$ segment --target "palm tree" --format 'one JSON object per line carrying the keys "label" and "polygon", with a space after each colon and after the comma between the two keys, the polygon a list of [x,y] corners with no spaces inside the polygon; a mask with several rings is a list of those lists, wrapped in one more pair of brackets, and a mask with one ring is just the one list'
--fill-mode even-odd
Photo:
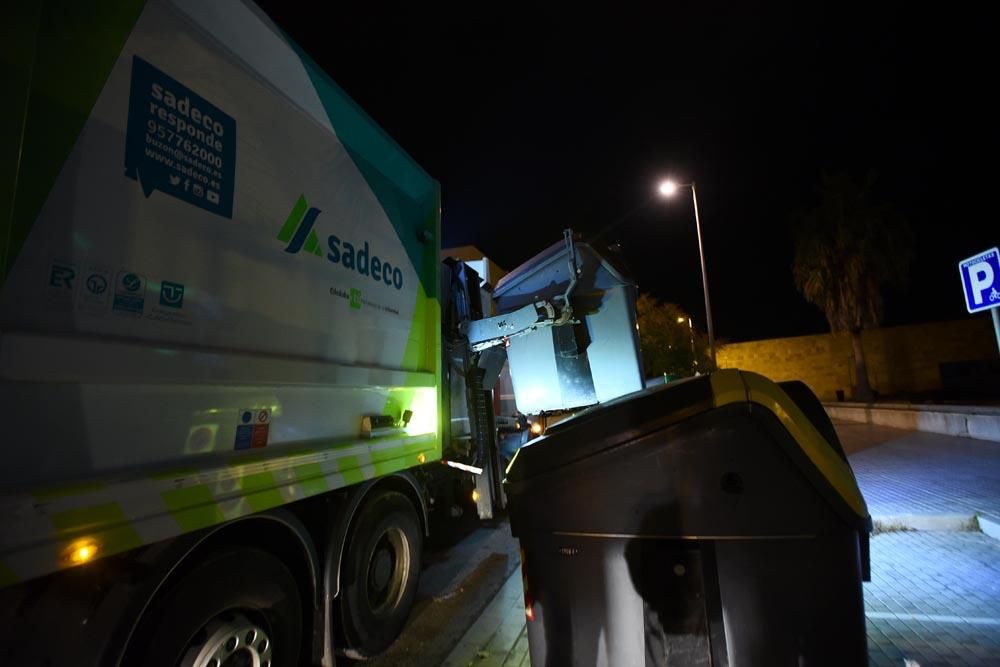
{"label": "palm tree", "polygon": [[819,204],[797,218],[793,227],[795,246],[793,273],[796,286],[806,299],[824,311],[832,331],[850,331],[853,346],[857,384],[856,399],[867,401],[872,399],[861,335],[862,329],[879,325],[884,313],[883,290],[889,286],[903,287],[912,253],[913,237],[907,223],[887,205],[874,203],[871,193],[874,177],[871,173],[861,182],[844,173],[823,176]]}

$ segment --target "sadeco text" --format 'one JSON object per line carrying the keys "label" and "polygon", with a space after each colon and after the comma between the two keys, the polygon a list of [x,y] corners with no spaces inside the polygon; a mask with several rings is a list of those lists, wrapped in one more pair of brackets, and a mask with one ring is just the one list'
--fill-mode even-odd
{"label": "sadeco text", "polygon": [[386,284],[394,287],[398,290],[402,289],[403,283],[403,277],[400,269],[392,266],[389,262],[370,254],[368,241],[365,241],[363,247],[355,252],[354,245],[348,242],[342,242],[336,235],[329,235],[328,240],[329,253],[326,258],[333,263],[340,263],[343,267],[354,270],[362,276],[371,276],[376,282],[380,280]]}
{"label": "sadeco text", "polygon": [[[197,140],[208,146],[221,151],[223,146],[220,140],[224,133],[224,126],[208,113],[202,111],[186,96],[178,100],[176,96],[169,90],[165,90],[161,84],[155,82],[151,87],[151,98],[157,102],[162,102],[164,106],[159,106],[153,102],[149,102],[149,113],[160,120],[175,128],[178,134],[185,135]],[[183,117],[179,117],[167,108],[180,113]]]}

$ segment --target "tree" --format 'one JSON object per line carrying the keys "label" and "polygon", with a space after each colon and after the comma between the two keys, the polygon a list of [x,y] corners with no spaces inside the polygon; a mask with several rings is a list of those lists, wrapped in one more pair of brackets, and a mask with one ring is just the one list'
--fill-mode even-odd
{"label": "tree", "polygon": [[880,325],[884,312],[883,290],[889,287],[903,287],[912,255],[913,236],[906,222],[886,204],[875,203],[872,195],[873,173],[860,182],[845,173],[823,175],[819,204],[796,218],[792,228],[795,245],[793,273],[796,286],[806,299],[824,312],[832,331],[849,331],[853,345],[857,384],[856,399],[867,401],[872,399],[861,335],[862,329]]}
{"label": "tree", "polygon": [[647,378],[665,375],[676,377],[692,376],[697,371],[706,372],[709,368],[706,339],[691,328],[687,314],[677,305],[660,301],[644,293],[639,293],[636,307],[644,370]]}

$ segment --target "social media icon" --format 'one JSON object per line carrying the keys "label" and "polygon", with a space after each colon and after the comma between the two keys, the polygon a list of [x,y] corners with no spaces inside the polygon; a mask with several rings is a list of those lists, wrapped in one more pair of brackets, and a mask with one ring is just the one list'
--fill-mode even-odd
{"label": "social media icon", "polygon": [[195,196],[200,197],[204,197],[204,190],[202,186],[198,184],[194,184],[192,189]]}
{"label": "social media icon", "polygon": [[170,183],[171,185],[176,186],[180,184],[180,177],[176,175],[170,175],[169,177]]}
{"label": "social media icon", "polygon": [[207,199],[210,203],[217,204],[219,203],[219,195],[217,192],[209,190],[207,193]]}

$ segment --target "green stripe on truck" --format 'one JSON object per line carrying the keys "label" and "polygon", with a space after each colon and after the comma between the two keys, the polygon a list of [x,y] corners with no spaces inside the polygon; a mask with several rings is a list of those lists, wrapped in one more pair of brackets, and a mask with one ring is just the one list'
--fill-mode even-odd
{"label": "green stripe on truck", "polygon": [[307,496],[311,496],[326,492],[329,488],[323,471],[319,463],[314,463],[297,466],[293,470],[299,485],[302,487]]}
{"label": "green stripe on truck", "polygon": [[256,513],[279,506],[285,503],[272,473],[268,472],[263,472],[244,476],[241,481],[241,488],[249,505]]}
{"label": "green stripe on truck", "polygon": [[23,129],[27,119],[27,109],[34,62],[34,54],[41,12],[41,3],[16,2],[5,8],[4,20],[0,24],[0,62],[3,66],[4,80],[4,102],[0,107],[0,155],[5,157],[0,163],[0,286],[9,267],[13,262],[13,253],[8,257],[8,249],[19,166],[22,152]]}
{"label": "green stripe on truck", "polygon": [[297,45],[289,38],[288,43],[299,57],[314,87],[338,138],[369,185],[394,228],[415,270],[426,295],[437,298],[439,232],[437,222],[440,206],[437,183],[387,134]]}
{"label": "green stripe on truck", "polygon": [[[15,62],[13,69],[22,81],[26,73],[30,82],[30,96],[17,129],[23,128],[18,145],[19,163],[16,167],[16,190],[13,194],[10,215],[5,221],[8,233],[0,235],[0,281],[5,280],[80,133],[144,6],[144,0],[110,0],[100,3],[80,3],[75,0],[51,0],[42,4],[29,63]],[[20,38],[15,57],[21,59],[27,56],[24,43]],[[19,22],[6,17],[4,22],[9,26],[19,26]],[[13,102],[23,101],[23,93],[17,93]],[[9,164],[0,169],[0,176],[6,175]],[[5,92],[5,107],[9,101]]]}
{"label": "green stripe on truck", "polygon": [[175,489],[162,493],[161,497],[179,526],[183,532],[190,532],[223,522],[225,519],[209,489],[204,484],[190,487]]}
{"label": "green stripe on truck", "polygon": [[0,561],[0,588],[2,588],[19,582],[17,575]]}
{"label": "green stripe on truck", "polygon": [[44,502],[61,498],[86,494],[102,490],[106,488],[106,484],[101,481],[94,481],[90,482],[85,482],[69,484],[56,487],[52,487],[36,491],[33,494],[34,498],[40,502]]}
{"label": "green stripe on truck", "polygon": [[49,516],[49,521],[59,534],[59,538],[91,537],[100,543],[101,552],[105,555],[120,553],[140,546],[144,544],[119,503],[109,502],[101,504],[54,513]]}
{"label": "green stripe on truck", "polygon": [[358,483],[364,481],[365,477],[363,473],[360,469],[360,465],[356,456],[344,456],[336,460],[338,470],[343,477],[347,485]]}

